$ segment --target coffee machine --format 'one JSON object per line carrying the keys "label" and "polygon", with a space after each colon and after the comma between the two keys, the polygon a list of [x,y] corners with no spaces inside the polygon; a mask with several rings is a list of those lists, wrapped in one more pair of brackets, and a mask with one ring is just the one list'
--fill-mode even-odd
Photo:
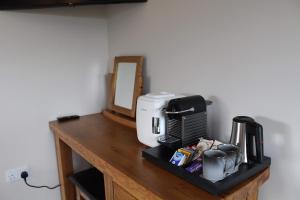
{"label": "coffee machine", "polygon": [[[262,163],[264,158],[263,135],[263,127],[252,118],[251,117],[243,116],[238,116],[234,118],[233,119],[232,132],[231,134],[230,143],[236,145],[240,147],[240,152],[243,156],[243,163],[248,163],[255,162]],[[254,153],[254,143],[255,145],[255,149],[256,153]]]}

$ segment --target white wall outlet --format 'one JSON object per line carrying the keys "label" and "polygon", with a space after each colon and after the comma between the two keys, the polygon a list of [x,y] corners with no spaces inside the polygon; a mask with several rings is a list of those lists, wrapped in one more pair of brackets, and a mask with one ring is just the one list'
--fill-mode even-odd
{"label": "white wall outlet", "polygon": [[13,168],[15,169],[10,169],[6,171],[6,181],[9,182],[15,182],[21,180],[21,174],[23,171],[27,171],[28,173],[28,167],[26,166],[22,166],[24,167]]}

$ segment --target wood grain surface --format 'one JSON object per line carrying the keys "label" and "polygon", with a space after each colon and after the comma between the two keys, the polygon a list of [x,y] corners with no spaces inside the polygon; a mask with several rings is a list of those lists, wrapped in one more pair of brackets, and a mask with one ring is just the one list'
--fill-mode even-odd
{"label": "wood grain surface", "polygon": [[126,126],[136,129],[136,122],[135,120],[131,118],[131,119],[125,116],[123,116],[121,115],[108,110],[104,110],[103,113],[103,115],[107,118],[123,125]]}
{"label": "wood grain surface", "polygon": [[126,193],[125,189],[121,188],[118,184],[114,184],[113,189],[114,187],[114,200],[136,200],[136,198],[135,198],[127,192]]}

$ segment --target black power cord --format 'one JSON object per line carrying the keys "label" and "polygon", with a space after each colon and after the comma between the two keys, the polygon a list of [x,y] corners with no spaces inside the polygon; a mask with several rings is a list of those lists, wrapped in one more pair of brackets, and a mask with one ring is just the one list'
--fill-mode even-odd
{"label": "black power cord", "polygon": [[32,185],[27,182],[28,172],[24,171],[21,173],[21,177],[24,181],[27,186],[34,188],[39,188],[37,189],[42,188],[46,188],[50,190],[55,189],[61,186],[60,184],[57,185],[53,187],[45,186],[36,186]]}

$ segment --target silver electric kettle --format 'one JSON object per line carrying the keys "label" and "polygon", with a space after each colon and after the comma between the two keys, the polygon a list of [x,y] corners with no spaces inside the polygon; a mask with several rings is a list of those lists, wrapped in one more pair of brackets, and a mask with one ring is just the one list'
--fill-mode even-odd
{"label": "silver electric kettle", "polygon": [[[236,145],[240,147],[240,152],[243,156],[243,163],[248,163],[252,161],[255,162],[262,163],[264,158],[263,141],[263,127],[253,119],[249,117],[245,116],[238,116],[234,118],[233,119],[232,132],[231,134],[230,143]],[[254,155],[254,143],[255,145],[255,149],[256,155]]]}

